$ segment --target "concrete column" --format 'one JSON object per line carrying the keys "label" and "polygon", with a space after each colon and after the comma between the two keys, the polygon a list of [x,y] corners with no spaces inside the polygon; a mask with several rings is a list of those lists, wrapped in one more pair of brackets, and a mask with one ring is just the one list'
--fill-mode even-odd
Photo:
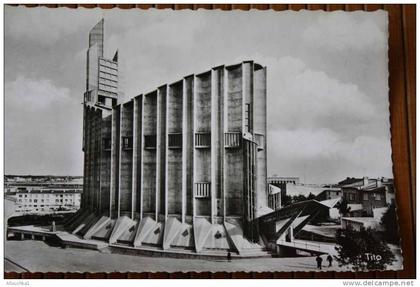
{"label": "concrete column", "polygon": [[95,191],[97,195],[96,199],[97,201],[96,208],[97,212],[101,213],[101,207],[102,209],[101,200],[102,200],[101,195],[101,180],[100,176],[101,166],[102,141],[102,111],[98,110],[96,114],[97,125],[96,136],[97,134],[97,139],[96,144],[99,146],[95,149],[99,152],[95,153],[96,170],[95,179]]}
{"label": "concrete column", "polygon": [[121,163],[122,145],[123,147],[121,134],[123,119],[124,113],[124,109],[123,105],[120,105],[120,110],[119,117],[120,115],[119,122],[119,127],[117,135],[117,141],[119,142],[118,149],[118,183],[117,191],[118,195],[117,198],[117,217],[120,217],[121,208],[120,204],[122,203],[120,202],[121,196],[121,179],[122,181],[121,174]]}
{"label": "concrete column", "polygon": [[193,85],[192,106],[192,152],[193,164],[192,185],[192,194],[191,192],[192,200],[192,214],[193,222],[194,222],[196,214],[196,205],[194,193],[195,193],[194,189],[195,189],[196,175],[195,168],[196,170],[196,162],[195,151],[196,153],[194,138],[195,138],[196,126],[196,110],[197,88],[197,80],[195,74],[193,77]]}
{"label": "concrete column", "polygon": [[220,186],[220,166],[221,156],[220,149],[221,151],[220,136],[220,127],[221,109],[220,111],[221,102],[219,74],[221,73],[220,68],[215,68],[211,70],[211,221],[214,225],[217,212],[217,193]]}
{"label": "concrete column", "polygon": [[131,213],[131,218],[134,219],[138,191],[137,188],[138,161],[139,160],[138,149],[138,127],[139,109],[138,107],[139,101],[137,97],[134,98],[133,107],[133,135],[132,139],[133,143],[133,150],[132,173],[132,180]]}
{"label": "concrete column", "polygon": [[194,174],[193,157],[194,148],[193,137],[194,130],[193,119],[193,92],[194,76],[189,76],[183,79],[182,118],[182,219],[184,223],[187,214],[191,215],[192,211],[193,197],[193,178]]}
{"label": "concrete column", "polygon": [[23,240],[24,240],[24,234],[22,233],[20,233],[20,239]]}
{"label": "concrete column", "polygon": [[110,216],[111,218],[114,214],[116,210],[118,215],[118,208],[116,205],[116,201],[118,197],[118,191],[119,187],[118,185],[119,173],[118,175],[119,169],[119,147],[120,143],[119,136],[119,121],[120,117],[119,108],[118,106],[112,110],[112,116],[111,139],[111,177],[110,200]]}
{"label": "concrete column", "polygon": [[156,100],[157,105],[156,114],[157,121],[156,138],[156,186],[155,207],[155,220],[158,221],[159,210],[160,204],[160,168],[161,164],[160,157],[161,135],[160,137],[161,121],[160,109],[161,103],[161,94],[159,90],[157,92],[157,102]]}
{"label": "concrete column", "polygon": [[[228,71],[225,67],[223,70],[223,88],[224,86],[222,100],[223,98],[223,119],[222,121],[223,133],[226,133],[228,130],[228,101],[227,103],[228,97],[228,86],[229,82],[228,77]],[[225,173],[226,164],[224,155],[225,153],[225,149],[223,144],[223,152],[222,173],[222,181],[221,179],[222,190],[221,194],[222,198],[222,210],[223,220],[225,220],[226,216],[226,205],[225,184],[226,171]]]}
{"label": "concrete column", "polygon": [[185,223],[187,203],[187,186],[188,172],[187,161],[188,153],[187,149],[188,133],[187,128],[188,130],[188,119],[187,115],[188,111],[187,84],[185,77],[183,80],[183,89],[182,112],[182,192],[182,212],[181,219],[182,223]]}
{"label": "concrete column", "polygon": [[166,208],[165,179],[165,174],[166,140],[166,100],[167,86],[163,86],[158,88],[157,99],[157,133],[156,156],[156,208],[155,215],[157,221],[160,214],[166,214]]}
{"label": "concrete column", "polygon": [[142,95],[141,94],[140,99],[139,108],[141,109],[140,118],[141,118],[140,127],[140,132],[138,136],[140,141],[139,143],[140,155],[140,184],[139,191],[140,201],[139,212],[140,216],[140,220],[142,220],[144,215],[143,201],[144,191],[144,186],[143,182],[144,172],[143,173],[144,167],[144,115],[144,96]]}
{"label": "concrete column", "polygon": [[163,159],[164,159],[164,174],[161,175],[164,176],[164,219],[166,223],[166,221],[168,217],[168,178],[169,174],[168,173],[168,121],[174,119],[169,119],[168,116],[168,109],[170,108],[168,104],[169,100],[170,92],[170,86],[167,86],[165,99],[162,100],[165,101],[165,107],[161,108],[164,115],[164,119],[161,120],[165,122],[163,129],[161,130],[165,132],[164,133],[163,137],[165,138],[164,145],[162,148],[165,151]]}

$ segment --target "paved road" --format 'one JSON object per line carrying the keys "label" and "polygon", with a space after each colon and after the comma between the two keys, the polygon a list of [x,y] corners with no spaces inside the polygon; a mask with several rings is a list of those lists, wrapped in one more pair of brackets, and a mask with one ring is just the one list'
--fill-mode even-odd
{"label": "paved road", "polygon": [[[191,271],[208,271],[213,272],[224,271],[229,272],[240,271],[244,271],[248,272],[253,271],[259,272],[268,271],[317,271],[315,257],[282,258],[266,258],[234,260],[230,262],[223,260],[214,261],[194,259],[182,259],[155,257],[138,256],[115,254],[102,253],[92,250],[86,250],[71,248],[64,249],[57,247],[51,247],[40,241],[24,240],[26,241],[6,241],[5,246],[5,253],[7,257],[14,262],[34,272],[115,272],[125,272],[129,271],[136,272],[157,272],[161,271],[172,272],[182,271],[186,272]],[[323,270],[328,271],[344,271],[335,264],[330,268],[324,267]],[[324,266],[328,265],[324,255]]]}
{"label": "paved road", "polygon": [[4,263],[4,271],[7,272],[15,272],[19,273],[26,272],[30,272],[29,270],[22,266],[16,263],[8,258],[5,258]]}

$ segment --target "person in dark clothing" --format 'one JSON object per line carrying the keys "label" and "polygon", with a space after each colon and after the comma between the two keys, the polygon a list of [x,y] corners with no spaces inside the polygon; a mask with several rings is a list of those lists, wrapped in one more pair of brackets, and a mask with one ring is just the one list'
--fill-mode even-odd
{"label": "person in dark clothing", "polygon": [[329,263],[328,267],[331,267],[332,265],[332,263],[333,259],[331,255],[328,255],[327,260]]}
{"label": "person in dark clothing", "polygon": [[323,259],[319,256],[321,255],[317,255],[316,260],[317,264],[317,268],[321,270],[322,268],[322,263]]}
{"label": "person in dark clothing", "polygon": [[231,260],[231,252],[229,251],[228,250],[227,257],[228,262],[232,261]]}

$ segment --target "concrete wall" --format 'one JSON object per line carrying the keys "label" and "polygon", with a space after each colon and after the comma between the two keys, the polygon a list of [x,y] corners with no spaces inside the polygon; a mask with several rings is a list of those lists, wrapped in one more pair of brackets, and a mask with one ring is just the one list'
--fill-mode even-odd
{"label": "concrete wall", "polygon": [[[169,147],[169,143],[167,146],[167,175],[166,179],[167,191],[168,214],[175,214],[182,215],[182,146],[179,148]],[[183,82],[181,81],[170,86],[169,87],[169,91],[167,99],[167,134],[182,134],[183,116]]]}
{"label": "concrete wall", "polygon": [[[143,166],[142,170],[143,196],[143,213],[151,213],[155,214],[156,208],[156,149],[149,149],[143,148]],[[145,135],[151,135],[156,136],[157,132],[157,93],[153,91],[153,93],[145,95],[143,99],[144,100],[143,107],[143,140]]]}
{"label": "concrete wall", "polygon": [[193,162],[194,154],[194,120],[193,107],[194,99],[193,95],[194,91],[194,76],[188,76],[183,81],[183,133],[182,162],[182,168],[183,172],[182,177],[182,181],[183,211],[182,221],[186,221],[186,216],[192,216],[193,212],[193,180],[194,160]]}
{"label": "concrete wall", "polygon": [[131,214],[132,206],[132,178],[133,164],[132,166],[133,158],[133,149],[128,149],[124,148],[123,143],[123,138],[128,137],[132,138],[133,134],[133,101],[130,101],[121,106],[120,121],[120,136],[119,134],[120,145],[119,188],[119,203],[120,213],[127,213]]}
{"label": "concrete wall", "polygon": [[[225,149],[224,156],[224,184],[225,210],[226,216],[240,216],[242,213],[243,205],[244,179],[243,147],[232,149]],[[226,132],[242,132],[243,123],[242,119],[243,117],[242,110],[243,106],[242,65],[237,65],[226,70],[227,74],[227,81],[226,86],[227,90],[226,97]]]}
{"label": "concrete wall", "polygon": [[166,116],[167,96],[168,88],[166,85],[159,88],[158,87],[157,107],[157,129],[156,170],[156,183],[157,201],[156,200],[157,211],[156,212],[166,218],[167,214],[166,187],[165,185],[166,181],[166,137]]}
{"label": "concrete wall", "polygon": [[[200,133],[211,133],[211,71],[195,76],[194,103],[194,130],[195,134]],[[195,147],[194,152],[194,190],[198,183],[211,183],[211,153],[210,146],[206,147]],[[211,198],[201,198],[199,199],[195,199],[195,214],[202,216],[211,216]]]}
{"label": "concrete wall", "polygon": [[243,103],[242,94],[242,65],[237,65],[227,70],[228,79],[227,84],[227,117],[226,121],[227,125],[227,132],[242,132],[242,107]]}
{"label": "concrete wall", "polygon": [[101,194],[101,212],[107,212],[109,215],[110,207],[110,191],[111,169],[111,149],[105,149],[104,140],[108,139],[111,140],[111,131],[112,121],[111,116],[106,116],[108,117],[103,118],[102,122],[101,137],[101,145],[102,143],[101,152],[101,160],[100,175],[101,181],[100,179],[101,188],[100,186]]}
{"label": "concrete wall", "polygon": [[[189,76],[171,85],[165,85],[150,93],[138,96],[131,101],[113,108],[111,117],[102,119],[100,114],[93,115],[89,109],[85,110],[87,139],[85,150],[85,168],[86,194],[84,204],[94,203],[91,208],[96,208],[97,201],[101,210],[111,210],[111,216],[130,215],[132,218],[150,216],[161,221],[170,216],[176,216],[184,222],[191,222],[192,215],[205,216],[213,222],[219,222],[226,217],[240,217],[252,220],[254,211],[267,205],[266,182],[266,70],[250,61],[229,67],[221,66],[201,74]],[[112,140],[111,152],[99,148],[101,157],[96,156],[98,147],[107,136]],[[181,146],[169,146],[169,136],[178,133],[182,139]],[[225,133],[235,133],[240,141],[232,146],[229,134],[229,142],[225,148]],[[208,138],[208,145],[195,146],[195,137],[198,133]],[[132,148],[124,149],[122,143],[123,137],[132,137]],[[204,193],[194,194],[196,184],[202,184],[206,186]],[[100,171],[100,190],[96,184],[95,175]],[[155,146],[148,146],[146,138],[157,141]]]}
{"label": "concrete wall", "polygon": [[120,149],[120,142],[119,138],[120,130],[120,117],[121,119],[120,113],[121,107],[120,105],[115,107],[112,111],[112,117],[111,138],[112,142],[111,147],[111,187],[110,196],[111,216],[119,216],[119,183]]}
{"label": "concrete wall", "polygon": [[142,214],[143,210],[142,205],[143,205],[142,196],[142,181],[141,177],[142,173],[142,157],[144,148],[143,145],[143,132],[142,127],[143,119],[142,115],[143,107],[143,97],[144,96],[140,95],[134,98],[133,111],[133,162],[132,169],[133,167],[132,178],[132,189],[133,194],[132,207],[132,219],[136,216],[142,218]]}
{"label": "concrete wall", "polygon": [[[267,129],[267,121],[266,92],[266,68],[258,66],[256,70],[254,70],[253,101],[253,124],[254,133],[259,135],[262,139],[262,145],[258,146],[257,151],[257,185],[256,187],[258,191],[256,199],[256,204],[257,210],[267,205],[268,194],[267,193]],[[258,211],[256,216],[259,216]]]}

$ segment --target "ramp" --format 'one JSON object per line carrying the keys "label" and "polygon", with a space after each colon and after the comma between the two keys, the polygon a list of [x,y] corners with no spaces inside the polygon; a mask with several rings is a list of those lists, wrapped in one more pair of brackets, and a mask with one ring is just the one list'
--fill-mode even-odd
{"label": "ramp", "polygon": [[337,251],[335,250],[335,246],[334,244],[330,244],[312,241],[300,240],[294,240],[290,242],[282,241],[284,240],[279,240],[278,242],[277,240],[277,245],[292,248],[299,250],[310,252],[318,254],[327,254],[336,255]]}

